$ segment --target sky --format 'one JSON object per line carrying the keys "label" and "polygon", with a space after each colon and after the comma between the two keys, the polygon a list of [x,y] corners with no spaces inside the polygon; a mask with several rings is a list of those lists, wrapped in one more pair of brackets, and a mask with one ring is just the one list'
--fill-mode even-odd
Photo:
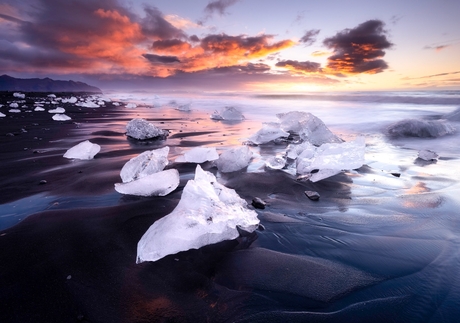
{"label": "sky", "polygon": [[288,92],[410,90],[460,90],[460,1],[456,0],[323,0],[319,1],[297,0],[162,0],[155,1],[120,0],[0,0],[0,73],[20,78],[44,77],[85,82],[103,89],[148,90]]}

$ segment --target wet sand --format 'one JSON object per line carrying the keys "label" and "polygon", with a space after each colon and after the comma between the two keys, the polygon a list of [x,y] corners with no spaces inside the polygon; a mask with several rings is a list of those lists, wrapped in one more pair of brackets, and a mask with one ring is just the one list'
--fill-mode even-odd
{"label": "wet sand", "polygon": [[[135,263],[137,242],[152,223],[171,212],[180,200],[182,189],[193,176],[196,164],[172,162],[167,168],[177,168],[182,179],[178,188],[166,197],[146,197],[124,196],[114,190],[113,185],[120,181],[119,172],[126,161],[142,152],[167,145],[171,147],[170,162],[185,148],[206,145],[223,149],[236,143],[238,135],[245,131],[258,131],[256,122],[229,124],[209,120],[209,115],[198,111],[182,112],[167,107],[127,109],[109,103],[99,108],[85,108],[67,104],[59,104],[73,120],[61,122],[53,121],[49,112],[29,112],[40,94],[28,93],[22,113],[10,114],[5,107],[0,108],[8,116],[0,119],[0,179],[2,212],[0,238],[0,322],[303,322],[307,321],[336,322],[440,321],[453,322],[460,312],[460,278],[458,274],[458,203],[450,192],[458,192],[458,183],[445,178],[431,179],[415,173],[408,184],[389,174],[382,174],[366,166],[316,183],[297,181],[294,176],[281,171],[243,171],[220,175],[210,162],[202,164],[203,168],[216,174],[221,183],[235,189],[249,204],[255,196],[269,203],[265,210],[257,210],[263,228],[250,235],[166,257],[156,262]],[[125,137],[124,127],[133,117],[142,117],[170,132],[168,139],[141,142]],[[67,149],[86,139],[103,147],[92,161],[73,161],[62,157]],[[315,190],[322,196],[318,202],[305,197],[305,190]],[[267,145],[260,154],[276,153],[284,147],[277,145]],[[4,105],[13,100],[12,93],[3,93],[0,98]],[[442,188],[432,193],[433,182]]]}

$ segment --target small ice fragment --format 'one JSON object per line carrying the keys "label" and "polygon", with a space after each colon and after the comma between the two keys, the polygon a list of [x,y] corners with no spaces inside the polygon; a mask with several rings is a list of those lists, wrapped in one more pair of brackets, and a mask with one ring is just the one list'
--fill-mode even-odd
{"label": "small ice fragment", "polygon": [[71,120],[71,117],[70,117],[65,114],[56,114],[52,116],[52,119],[56,121],[64,121]]}
{"label": "small ice fragment", "polygon": [[120,106],[120,103],[118,102],[113,102],[112,104],[115,106]]}
{"label": "small ice fragment", "polygon": [[159,137],[166,138],[169,134],[168,130],[163,130],[157,127],[150,123],[146,120],[141,118],[135,118],[128,122],[126,126],[127,136],[140,140],[150,139]]}
{"label": "small ice fragment", "polygon": [[248,166],[253,156],[252,152],[248,146],[241,146],[241,147],[229,149],[220,154],[219,158],[216,162],[216,165],[219,171],[224,172],[232,172],[240,170]]}
{"label": "small ice fragment", "polygon": [[86,102],[81,102],[74,104],[77,106],[89,108],[99,108],[99,105],[91,101],[84,101]]}
{"label": "small ice fragment", "polygon": [[439,156],[434,152],[430,150],[422,150],[418,152],[418,158],[428,161],[432,161],[437,159]]}
{"label": "small ice fragment", "polygon": [[9,112],[12,113],[19,113],[22,111],[19,109],[9,109]]}
{"label": "small ice fragment", "polygon": [[19,107],[18,103],[14,102],[10,104],[9,107],[14,108],[18,108]]}
{"label": "small ice fragment", "polygon": [[57,107],[56,109],[51,109],[47,111],[50,113],[64,113],[65,111],[65,109],[61,107]]}
{"label": "small ice fragment", "polygon": [[199,147],[195,147],[190,150],[186,151],[183,155],[178,157],[178,158],[174,161],[179,162],[202,163],[208,161],[218,160],[219,156],[216,150],[216,148],[212,147],[213,148]]}
{"label": "small ice fragment", "polygon": [[454,133],[455,129],[450,123],[442,120],[428,120],[410,119],[406,119],[390,125],[388,128],[388,135],[391,137],[418,137],[425,138],[432,137],[434,138]]}
{"label": "small ice fragment", "polygon": [[344,142],[340,138],[333,134],[322,121],[311,113],[298,111],[290,111],[292,112],[276,114],[280,121],[280,126],[282,130],[293,132],[298,134],[300,138],[313,144],[318,146],[324,143],[337,143]]}
{"label": "small ice fragment", "polygon": [[73,104],[77,102],[77,98],[72,96],[73,97],[66,99],[68,98],[62,99],[62,101],[60,102],[65,103],[69,103]]}
{"label": "small ice fragment", "polygon": [[124,107],[129,108],[136,108],[137,106],[137,105],[133,103],[129,103]]}
{"label": "small ice fragment", "polygon": [[168,165],[168,159],[169,147],[167,146],[160,149],[146,151],[131,159],[124,165],[120,173],[120,177],[124,183],[139,179],[146,176],[163,170],[166,165]]}
{"label": "small ice fragment", "polygon": [[123,194],[141,196],[164,196],[175,190],[178,186],[180,181],[179,172],[175,169],[168,169],[168,170],[157,172],[127,183],[115,183],[115,190],[120,193]]}
{"label": "small ice fragment", "polygon": [[343,170],[355,169],[360,167],[364,164],[365,142],[364,137],[359,137],[354,140],[355,141],[339,143],[330,143],[324,144],[317,148],[314,152],[311,150],[307,150],[301,153],[297,159],[297,173],[302,175],[314,172],[309,179],[313,182],[332,176],[339,173]]}
{"label": "small ice fragment", "polygon": [[34,110],[35,111],[45,111],[45,109],[41,107],[37,106]]}
{"label": "small ice fragment", "polygon": [[313,156],[315,151],[316,151],[316,147],[307,141],[304,142],[300,144],[292,144],[288,145],[286,152],[286,157],[292,159],[296,159],[299,155],[303,153],[305,159],[306,153],[308,150],[310,153],[310,158]]}
{"label": "small ice fragment", "polygon": [[238,228],[248,232],[252,232],[257,229],[259,222],[256,212],[247,208],[247,203],[235,191],[220,184],[212,173],[204,171],[197,165],[194,180],[189,180],[183,190],[181,199],[175,209],[169,214],[153,223],[139,241],[137,249],[137,263],[148,261],[156,261],[168,255],[191,249],[196,249],[206,245],[237,238],[239,235]]}
{"label": "small ice fragment", "polygon": [[47,96],[47,97],[52,98],[56,98],[56,95],[54,94],[50,94],[48,95]]}
{"label": "small ice fragment", "polygon": [[266,160],[265,164],[268,168],[275,169],[281,169],[285,167],[286,163],[286,159],[284,156],[278,155],[276,156],[272,156]]}
{"label": "small ice fragment", "polygon": [[17,92],[13,93],[13,95],[14,97],[23,99],[25,98],[25,94],[19,93],[20,92]]}
{"label": "small ice fragment", "polygon": [[98,144],[94,144],[92,143],[88,140],[86,140],[74,146],[68,150],[66,152],[63,157],[71,159],[75,159],[88,160],[93,159],[94,156],[99,152],[101,148]]}
{"label": "small ice fragment", "polygon": [[288,136],[289,138],[289,133],[285,131],[280,128],[280,124],[278,123],[268,122],[270,123],[263,123],[263,125],[261,129],[256,133],[250,137],[249,136],[248,141],[258,145],[260,144],[264,144],[276,139],[283,137],[287,138]]}
{"label": "small ice fragment", "polygon": [[6,115],[0,112],[0,117],[6,117]]}
{"label": "small ice fragment", "polygon": [[185,112],[187,112],[191,110],[191,103],[187,103],[189,104],[185,104],[177,106],[176,109],[177,110]]}
{"label": "small ice fragment", "polygon": [[240,121],[245,119],[242,113],[237,109],[231,106],[226,106],[228,107],[224,107],[221,111],[217,111],[217,109],[210,117],[211,119],[218,120],[236,121]]}

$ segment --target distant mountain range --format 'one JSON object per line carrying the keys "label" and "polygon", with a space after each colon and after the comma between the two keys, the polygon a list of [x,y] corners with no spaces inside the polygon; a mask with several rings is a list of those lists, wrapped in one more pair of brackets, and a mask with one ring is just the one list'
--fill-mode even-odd
{"label": "distant mountain range", "polygon": [[2,75],[0,78],[0,91],[12,91],[35,92],[90,92],[103,93],[100,89],[82,82],[78,82],[70,80],[69,81],[55,80],[48,78],[41,79],[37,78],[24,79],[16,78],[6,75]]}

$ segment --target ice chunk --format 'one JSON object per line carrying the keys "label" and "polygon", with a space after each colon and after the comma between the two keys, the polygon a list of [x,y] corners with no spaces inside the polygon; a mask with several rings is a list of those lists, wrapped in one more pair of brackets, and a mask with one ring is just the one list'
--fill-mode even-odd
{"label": "ice chunk", "polygon": [[52,98],[56,98],[56,95],[54,94],[50,94],[48,95],[47,96],[47,97]]}
{"label": "ice chunk", "polygon": [[120,103],[118,102],[113,102],[113,105],[116,106],[120,106]]}
{"label": "ice chunk", "polygon": [[311,113],[298,111],[290,111],[292,112],[276,114],[280,121],[280,128],[289,132],[297,133],[300,137],[302,139],[318,146],[324,143],[339,143],[344,141],[342,140],[331,132],[322,121]]}
{"label": "ice chunk", "polygon": [[183,190],[181,199],[176,207],[171,213],[155,222],[140,239],[137,250],[137,263],[159,260],[167,255],[216,243],[221,241],[234,239],[239,236],[238,228],[250,232],[254,231],[259,223],[256,212],[248,209],[246,201],[240,198],[236,192],[218,183],[214,175],[201,169],[198,164],[194,180],[189,180]]}
{"label": "ice chunk", "polygon": [[89,108],[99,108],[99,105],[91,101],[84,101],[86,102],[81,102],[74,104],[77,106]]}
{"label": "ice chunk", "polygon": [[240,121],[245,119],[242,113],[237,109],[231,106],[226,106],[228,107],[224,107],[221,111],[215,111],[210,117],[211,119],[218,120],[236,121]]}
{"label": "ice chunk", "polygon": [[9,109],[9,112],[12,113],[19,113],[22,111],[19,109]]}
{"label": "ice chunk", "polygon": [[310,180],[313,182],[332,176],[339,173],[343,170],[354,169],[361,167],[364,163],[365,143],[364,137],[359,137],[350,142],[324,144],[314,150],[314,154],[312,150],[305,150],[297,159],[297,174],[311,174]]}
{"label": "ice chunk", "polygon": [[23,99],[25,98],[25,94],[20,93],[16,92],[12,94],[14,95],[13,96],[17,98],[21,98]]}
{"label": "ice chunk", "polygon": [[34,111],[45,111],[45,109],[39,106],[35,107]]}
{"label": "ice chunk", "polygon": [[450,121],[459,122],[460,120],[460,107],[458,108],[452,112],[447,114],[442,117]]}
{"label": "ice chunk", "polygon": [[232,172],[240,170],[248,166],[252,158],[253,154],[248,146],[241,146],[241,147],[229,149],[220,154],[219,158],[216,162],[216,165],[219,171],[224,172]]}
{"label": "ice chunk", "polygon": [[169,132],[165,130],[158,128],[144,119],[140,118],[135,118],[128,122],[126,126],[127,136],[140,140],[150,139],[159,137],[164,138],[168,136]]}
{"label": "ice chunk", "polygon": [[296,159],[299,155],[303,153],[305,157],[307,151],[311,152],[310,153],[308,157],[309,158],[313,157],[315,150],[316,152],[316,147],[307,141],[304,142],[300,144],[290,144],[287,148],[286,153],[286,157],[290,158],[291,159]]}
{"label": "ice chunk", "polygon": [[52,119],[56,121],[66,121],[71,120],[71,117],[70,117],[65,114],[56,114],[52,116]]}
{"label": "ice chunk", "polygon": [[120,173],[120,177],[124,183],[139,179],[151,174],[156,173],[163,170],[166,165],[168,165],[168,159],[169,147],[167,146],[160,149],[146,151],[131,159],[124,165]]}
{"label": "ice chunk", "polygon": [[93,159],[94,156],[100,151],[101,147],[97,144],[92,143],[88,140],[86,140],[67,150],[63,157],[71,159],[75,159],[88,160]]}
{"label": "ice chunk", "polygon": [[389,136],[394,137],[420,137],[424,138],[429,137],[438,137],[454,133],[455,129],[451,124],[445,121],[441,120],[430,120],[408,119],[403,120],[393,124],[388,127],[388,132]]}
{"label": "ice chunk", "polygon": [[280,124],[278,123],[268,122],[270,123],[263,123],[263,125],[261,129],[256,133],[247,139],[249,141],[255,144],[263,144],[279,138],[284,137],[286,138],[289,137],[289,133],[285,131],[280,128]]}
{"label": "ice chunk", "polygon": [[129,103],[124,107],[129,108],[136,108],[137,106],[137,105],[133,103]]}
{"label": "ice chunk", "polygon": [[200,147],[196,147],[189,150],[187,151],[182,155],[176,158],[175,162],[181,162],[202,163],[207,161],[211,161],[216,160],[219,158],[218,152],[217,154],[216,148],[212,147],[213,148]]}
{"label": "ice chunk", "polygon": [[176,109],[177,110],[185,112],[187,112],[191,110],[191,103],[187,103],[189,104],[185,104],[177,106]]}
{"label": "ice chunk", "polygon": [[9,107],[14,108],[18,108],[19,107],[18,103],[14,102],[10,104]]}
{"label": "ice chunk", "polygon": [[73,104],[77,102],[77,98],[72,96],[73,97],[66,99],[68,98],[62,99],[62,101],[60,102],[65,103],[69,103]]}
{"label": "ice chunk", "polygon": [[0,112],[0,117],[6,117],[6,115]]}
{"label": "ice chunk", "polygon": [[265,164],[268,168],[275,169],[280,169],[284,168],[286,164],[286,160],[285,156],[277,155],[276,156],[272,156],[266,160]]}
{"label": "ice chunk", "polygon": [[427,161],[431,161],[436,160],[439,156],[434,152],[430,150],[422,150],[418,152],[418,158],[420,158]]}
{"label": "ice chunk", "polygon": [[65,111],[65,109],[61,107],[57,107],[56,109],[51,109],[47,111],[50,113],[64,113]]}
{"label": "ice chunk", "polygon": [[115,190],[120,193],[123,194],[141,196],[164,196],[168,194],[174,190],[178,187],[180,181],[179,172],[175,169],[171,169],[163,171],[157,172],[127,183],[115,183]]}

